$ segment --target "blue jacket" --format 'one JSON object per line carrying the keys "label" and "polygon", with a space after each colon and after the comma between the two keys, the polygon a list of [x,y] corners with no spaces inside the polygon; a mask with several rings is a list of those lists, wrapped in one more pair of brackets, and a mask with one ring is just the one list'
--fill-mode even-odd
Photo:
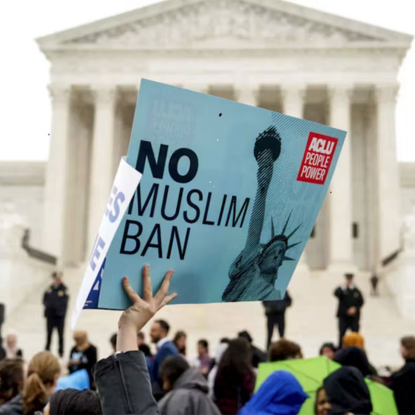
{"label": "blue jacket", "polygon": [[297,379],[290,373],[286,371],[280,370],[271,374],[265,381],[249,402],[239,411],[238,415],[296,415],[300,410],[304,402],[308,397]]}
{"label": "blue jacket", "polygon": [[176,347],[173,343],[172,341],[167,341],[166,343],[162,345],[155,356],[153,364],[153,373],[152,380],[159,383],[160,381],[159,373],[160,367],[162,363],[167,357],[178,354],[178,351]]}

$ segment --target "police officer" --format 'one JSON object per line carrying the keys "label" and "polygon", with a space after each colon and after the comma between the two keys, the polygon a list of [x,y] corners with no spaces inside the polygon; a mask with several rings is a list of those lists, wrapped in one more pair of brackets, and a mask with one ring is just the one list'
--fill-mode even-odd
{"label": "police officer", "polygon": [[337,317],[339,322],[339,348],[342,348],[343,338],[348,328],[349,329],[354,332],[359,332],[360,326],[360,310],[364,303],[363,297],[359,289],[353,284],[353,274],[345,274],[346,280],[346,284],[337,288],[333,294],[338,298],[339,302],[337,313]]}
{"label": "police officer", "polygon": [[44,294],[43,300],[44,308],[44,314],[46,318],[47,326],[47,335],[46,350],[50,351],[50,344],[53,330],[56,328],[59,336],[59,353],[60,357],[63,357],[64,351],[64,340],[63,336],[64,332],[64,324],[68,301],[67,287],[61,281],[62,274],[55,272],[52,275],[53,283]]}
{"label": "police officer", "polygon": [[282,300],[267,301],[263,301],[263,306],[264,304],[267,320],[267,349],[268,349],[273,335],[274,327],[278,325],[278,331],[281,339],[284,337],[285,329],[285,315],[286,309],[292,305],[292,299],[287,290],[284,297]]}

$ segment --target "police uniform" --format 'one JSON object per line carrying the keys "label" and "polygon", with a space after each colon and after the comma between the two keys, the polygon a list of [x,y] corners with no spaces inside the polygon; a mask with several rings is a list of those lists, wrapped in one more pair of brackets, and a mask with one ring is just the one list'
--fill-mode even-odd
{"label": "police uniform", "polygon": [[69,298],[67,292],[67,287],[62,283],[59,285],[52,284],[44,294],[43,300],[45,315],[47,323],[47,340],[45,349],[49,351],[51,340],[53,330],[56,328],[59,336],[59,355],[62,357],[64,353],[64,342],[63,338],[65,317]]}
{"label": "police uniform", "polygon": [[[339,303],[337,313],[337,317],[339,321],[339,347],[342,347],[343,338],[348,328],[349,329],[354,332],[359,332],[360,326],[360,310],[364,303],[363,297],[359,289],[352,284],[349,287],[345,286],[338,287],[333,294],[339,299]],[[353,307],[357,308],[355,314],[351,315],[347,314],[347,311]]]}
{"label": "police uniform", "polygon": [[263,304],[265,308],[267,319],[267,349],[269,348],[275,326],[277,326],[279,332],[280,338],[284,338],[285,328],[285,313],[286,309],[292,305],[292,299],[287,290],[284,297],[282,300],[270,301],[264,301]]}

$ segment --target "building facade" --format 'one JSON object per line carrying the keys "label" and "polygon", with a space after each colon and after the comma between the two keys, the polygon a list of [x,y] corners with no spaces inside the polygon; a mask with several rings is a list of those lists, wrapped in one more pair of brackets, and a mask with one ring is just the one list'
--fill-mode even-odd
{"label": "building facade", "polygon": [[[53,113],[50,153],[46,174],[42,249],[58,257],[62,265],[77,264],[85,260],[95,238],[119,160],[127,151],[140,79],[146,78],[231,99],[319,122],[349,131],[328,195],[306,248],[306,261],[311,269],[347,270],[378,270],[396,256],[400,248],[400,229],[401,225],[399,171],[396,155],[395,128],[395,106],[398,89],[397,74],[412,38],[407,35],[346,19],[278,0],[171,0],[38,39],[38,44],[51,63],[50,85]],[[166,110],[165,123],[171,115]]]}

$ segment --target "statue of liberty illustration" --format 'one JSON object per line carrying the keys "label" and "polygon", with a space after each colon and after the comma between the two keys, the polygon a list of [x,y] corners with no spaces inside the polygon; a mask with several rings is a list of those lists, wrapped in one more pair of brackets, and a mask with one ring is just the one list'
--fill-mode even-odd
{"label": "statue of liberty illustration", "polygon": [[257,136],[254,148],[254,155],[258,163],[257,180],[258,185],[253,208],[251,215],[245,247],[230,266],[229,273],[230,281],[223,293],[222,300],[227,302],[244,301],[268,301],[282,299],[282,293],[274,287],[278,276],[278,270],[284,261],[290,261],[295,260],[286,255],[287,251],[302,242],[289,244],[289,240],[301,226],[299,225],[287,235],[291,213],[287,218],[280,234],[275,235],[274,223],[271,217],[271,238],[267,244],[259,243],[264,223],[267,195],[273,174],[274,164],[281,152],[281,139],[275,127],[271,126]]}

